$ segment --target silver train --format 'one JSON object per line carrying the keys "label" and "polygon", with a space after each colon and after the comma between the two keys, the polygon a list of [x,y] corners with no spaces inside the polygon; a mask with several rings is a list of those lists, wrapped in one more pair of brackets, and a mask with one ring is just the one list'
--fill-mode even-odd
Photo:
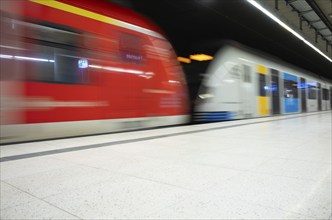
{"label": "silver train", "polygon": [[[194,122],[208,122],[259,117],[296,113],[321,111],[330,110],[332,107],[332,82],[326,79],[322,79],[316,75],[292,66],[280,60],[235,43],[228,43],[217,50],[212,61],[203,64],[203,62],[197,63],[196,70],[199,70],[202,81],[198,84],[198,79],[194,80],[187,80],[191,87],[191,98],[196,97],[193,104],[192,111]],[[194,87],[199,85],[199,89],[195,91]]]}

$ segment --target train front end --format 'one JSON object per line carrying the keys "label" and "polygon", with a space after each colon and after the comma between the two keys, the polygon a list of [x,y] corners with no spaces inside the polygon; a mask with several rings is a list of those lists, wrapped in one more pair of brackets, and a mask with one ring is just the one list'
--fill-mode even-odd
{"label": "train front end", "polygon": [[171,44],[161,34],[157,27],[136,13],[105,1],[71,0],[37,0],[15,1],[1,1],[1,110],[1,143],[9,143],[25,141],[87,135],[188,123],[189,115],[188,108],[187,85]]}

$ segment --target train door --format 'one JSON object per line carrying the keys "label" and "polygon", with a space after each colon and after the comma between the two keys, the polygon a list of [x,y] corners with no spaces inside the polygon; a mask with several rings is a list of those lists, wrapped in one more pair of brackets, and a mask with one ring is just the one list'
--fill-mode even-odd
{"label": "train door", "polygon": [[332,86],[330,86],[330,109],[332,109]]}
{"label": "train door", "polygon": [[305,79],[301,77],[300,80],[300,84],[299,88],[301,88],[301,102],[302,112],[307,112],[307,105],[306,90],[306,81]]}
{"label": "train door", "polygon": [[319,83],[317,83],[317,89],[318,93],[317,96],[318,94],[317,100],[318,98],[318,111],[321,111],[322,109],[322,104],[321,89],[321,84]]}
{"label": "train door", "polygon": [[283,82],[284,86],[284,112],[287,113],[292,113],[299,112],[299,108],[298,89],[298,77],[295,76],[287,73],[285,73],[283,74],[284,84]]}
{"label": "train door", "polygon": [[243,67],[243,75],[242,94],[242,106],[241,108],[243,112],[243,117],[246,118],[251,118],[254,112],[254,101],[253,96],[254,98],[254,92],[252,84],[253,84],[252,73],[252,67],[248,65],[244,64]]}
{"label": "train door", "polygon": [[22,56],[21,54],[24,49],[24,44],[22,36],[24,36],[23,30],[15,25],[16,17],[2,12],[8,9],[19,12],[22,9],[13,1],[1,1],[0,27],[0,35],[1,43],[0,48],[1,52],[0,59],[0,129],[0,140],[5,142],[7,138],[14,137],[18,135],[22,135],[26,133],[22,126],[15,127],[15,124],[21,124],[25,123],[25,108],[24,104],[26,101],[24,95],[24,84],[23,82],[24,76],[23,72],[25,67],[19,59],[15,59],[15,56]]}
{"label": "train door", "polygon": [[317,111],[317,86],[316,88],[317,83],[315,82],[307,82],[308,93],[307,106],[307,111],[310,112]]}
{"label": "train door", "polygon": [[[126,32],[126,30],[117,30],[116,35],[116,39],[118,39],[118,60],[117,64],[119,69],[123,70],[122,74],[114,74],[113,78],[119,80],[110,82],[112,85],[115,82],[122,82],[117,85],[113,85],[113,87],[117,87],[116,91],[121,93],[121,99],[119,96],[118,103],[119,105],[117,109],[120,117],[136,118],[142,116],[144,111],[143,107],[141,106],[145,103],[142,98],[142,90],[143,78],[141,77],[144,71],[142,70],[145,66],[145,57],[143,47],[145,40],[139,35],[134,34]],[[129,127],[134,127],[139,125],[138,121],[133,120],[125,125]]]}
{"label": "train door", "polygon": [[258,115],[261,116],[265,116],[269,115],[269,103],[268,85],[268,74],[267,69],[266,67],[261,65],[257,65],[258,81]]}
{"label": "train door", "polygon": [[[1,67],[0,76],[0,125],[15,124],[21,124],[25,122],[24,113],[24,109],[22,105],[24,102],[24,85],[22,82],[24,76],[23,72],[25,67],[19,59],[15,59],[14,56],[21,56],[23,50],[24,52],[24,45],[22,36],[24,35],[22,28],[18,28],[15,24],[15,21],[13,17],[7,17],[5,13],[0,13],[0,25],[1,23],[0,34],[1,43],[0,47],[1,51],[0,60],[0,69]],[[14,7],[13,3],[7,2],[1,2],[1,7]],[[2,126],[1,131],[1,137],[5,134],[5,130]]]}
{"label": "train door", "polygon": [[328,110],[329,108],[330,103],[329,102],[330,99],[329,94],[329,90],[323,86],[322,89],[322,110]]}
{"label": "train door", "polygon": [[279,74],[278,70],[272,69],[271,70],[271,82],[272,100],[272,111],[273,115],[278,114],[280,114],[280,106],[279,83]]}

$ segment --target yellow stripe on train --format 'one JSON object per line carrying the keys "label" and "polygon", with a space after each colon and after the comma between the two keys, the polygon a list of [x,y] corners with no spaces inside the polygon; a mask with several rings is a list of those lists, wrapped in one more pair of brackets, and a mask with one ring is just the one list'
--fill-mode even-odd
{"label": "yellow stripe on train", "polygon": [[261,65],[257,65],[257,67],[256,72],[259,73],[263,74],[267,74],[267,68],[266,67]]}
{"label": "yellow stripe on train", "polygon": [[124,28],[156,37],[163,39],[164,39],[164,37],[158,33],[154,31],[129,23],[116,19],[100,14],[93,12],[77,7],[54,0],[29,0],[32,2],[46,6],[60,10],[64,11],[84,17],[99,21],[105,23]]}
{"label": "yellow stripe on train", "polygon": [[260,115],[268,115],[269,113],[269,104],[268,97],[263,96],[259,96],[258,99],[258,111]]}
{"label": "yellow stripe on train", "polygon": [[99,14],[83,9],[54,0],[29,0],[32,2],[36,3],[50,7],[58,9],[64,11],[74,14],[89,18],[113,25],[120,26],[119,21],[118,21],[115,19]]}

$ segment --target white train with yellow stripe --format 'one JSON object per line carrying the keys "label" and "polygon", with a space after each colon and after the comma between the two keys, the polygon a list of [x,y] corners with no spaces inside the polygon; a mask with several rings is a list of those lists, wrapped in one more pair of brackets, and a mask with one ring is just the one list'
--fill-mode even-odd
{"label": "white train with yellow stripe", "polygon": [[311,73],[294,67],[274,58],[267,56],[235,43],[223,45],[214,55],[214,58],[207,64],[205,64],[206,70],[200,69],[203,78],[199,88],[197,97],[194,102],[193,111],[193,120],[197,122],[206,122],[269,116],[280,114],[284,114],[330,110],[332,107],[332,82],[323,80]]}

